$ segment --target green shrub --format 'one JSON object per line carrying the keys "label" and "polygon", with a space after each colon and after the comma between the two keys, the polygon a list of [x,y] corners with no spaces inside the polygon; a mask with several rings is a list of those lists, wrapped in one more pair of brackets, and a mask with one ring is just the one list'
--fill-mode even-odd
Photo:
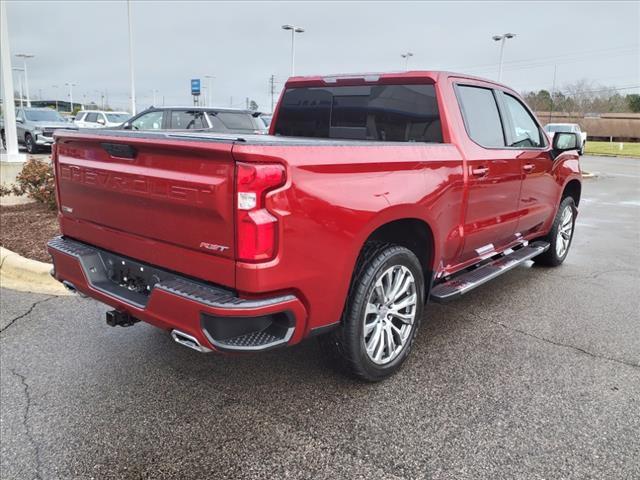
{"label": "green shrub", "polygon": [[46,205],[52,210],[56,210],[55,185],[54,175],[52,167],[49,162],[45,162],[38,160],[32,159],[26,162],[22,170],[16,178],[16,184],[6,187],[0,187],[0,196],[12,194],[20,196],[25,194],[30,198]]}

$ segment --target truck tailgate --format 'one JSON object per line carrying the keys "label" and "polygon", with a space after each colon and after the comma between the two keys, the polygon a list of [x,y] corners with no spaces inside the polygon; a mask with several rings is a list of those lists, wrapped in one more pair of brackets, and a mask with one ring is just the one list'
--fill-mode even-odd
{"label": "truck tailgate", "polygon": [[125,137],[102,134],[81,133],[62,133],[58,137],[55,159],[61,227],[63,234],[91,244],[159,266],[228,286],[234,287],[234,228],[233,201],[235,165],[231,153],[233,141],[182,141],[134,136]]}

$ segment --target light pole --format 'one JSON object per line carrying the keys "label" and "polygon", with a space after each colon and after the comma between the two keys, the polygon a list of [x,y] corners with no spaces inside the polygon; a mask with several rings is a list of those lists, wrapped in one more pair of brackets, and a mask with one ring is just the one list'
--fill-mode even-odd
{"label": "light pole", "polygon": [[[18,83],[19,99],[20,107],[22,108],[24,107],[23,100],[23,91],[22,76],[18,74]],[[22,72],[25,71],[21,68],[17,67],[13,67],[12,70],[18,72]]]}
{"label": "light pole", "polygon": [[213,106],[212,97],[212,82],[215,77],[216,76],[208,75],[204,75],[204,76],[208,81],[207,104],[208,108]]}
{"label": "light pole", "polygon": [[16,53],[15,56],[23,59],[23,63],[25,83],[25,87],[26,99],[27,107],[31,107],[28,79],[27,68],[27,64],[26,60],[29,58],[32,58],[36,55],[24,53]]}
{"label": "light pole", "polygon": [[70,108],[70,113],[74,112],[73,111],[73,95],[72,97],[73,92],[72,90],[74,86],[77,86],[77,84],[70,82],[64,84],[69,87]]}
{"label": "light pole", "polygon": [[401,57],[405,59],[405,71],[408,71],[408,64],[410,57],[412,57],[414,54],[410,52],[406,52],[406,53],[401,54]]}
{"label": "light pole", "polygon": [[291,76],[294,76],[295,72],[295,33],[302,33],[306,30],[300,27],[288,24],[282,26],[282,29],[291,31]]}
{"label": "light pole", "polygon": [[1,161],[16,162],[22,162],[26,160],[25,155],[19,153],[17,141],[17,135],[15,111],[15,105],[13,85],[13,78],[11,60],[11,52],[9,38],[6,2],[0,0],[0,73],[2,78],[3,94],[3,104],[2,108],[4,116],[4,147],[7,153],[0,155]]}
{"label": "light pole", "polygon": [[59,88],[58,85],[52,85],[52,88],[56,89],[55,92],[55,99],[56,111],[59,111],[58,100],[57,94],[58,96],[57,89]]}
{"label": "light pole", "polygon": [[491,38],[497,42],[501,42],[500,49],[499,66],[498,77],[498,81],[501,81],[502,73],[503,60],[504,46],[507,39],[515,38],[516,34],[512,33],[506,33],[501,35],[495,35]]}
{"label": "light pole", "polygon": [[152,105],[155,106],[156,106],[157,98],[156,94],[159,93],[159,90],[156,89],[152,89],[152,96],[153,100]]}
{"label": "light pole", "polygon": [[134,65],[133,48],[133,35],[132,31],[131,10],[131,4],[130,0],[127,0],[127,16],[128,20],[129,40],[129,61],[130,77],[131,99],[131,114],[134,115],[136,114],[136,108],[135,85]]}

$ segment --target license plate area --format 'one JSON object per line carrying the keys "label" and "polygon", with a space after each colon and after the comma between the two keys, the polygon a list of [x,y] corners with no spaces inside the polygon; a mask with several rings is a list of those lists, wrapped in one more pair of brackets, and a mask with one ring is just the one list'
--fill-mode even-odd
{"label": "license plate area", "polygon": [[155,285],[163,281],[174,279],[175,275],[163,270],[108,252],[95,249],[90,255],[82,255],[81,263],[91,285],[95,288],[136,306],[144,308]]}

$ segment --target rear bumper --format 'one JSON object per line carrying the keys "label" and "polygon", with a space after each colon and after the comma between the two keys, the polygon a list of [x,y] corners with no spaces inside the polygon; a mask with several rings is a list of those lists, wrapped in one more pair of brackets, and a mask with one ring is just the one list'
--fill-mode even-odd
{"label": "rear bumper", "polygon": [[178,330],[196,338],[201,345],[213,350],[233,352],[260,351],[299,342],[305,329],[307,314],[302,302],[295,295],[287,294],[255,299],[243,299],[231,290],[189,278],[65,237],[56,237],[49,242],[48,249],[53,258],[54,266],[53,276],[59,281],[71,283],[76,290],[139,319],[169,331]]}

